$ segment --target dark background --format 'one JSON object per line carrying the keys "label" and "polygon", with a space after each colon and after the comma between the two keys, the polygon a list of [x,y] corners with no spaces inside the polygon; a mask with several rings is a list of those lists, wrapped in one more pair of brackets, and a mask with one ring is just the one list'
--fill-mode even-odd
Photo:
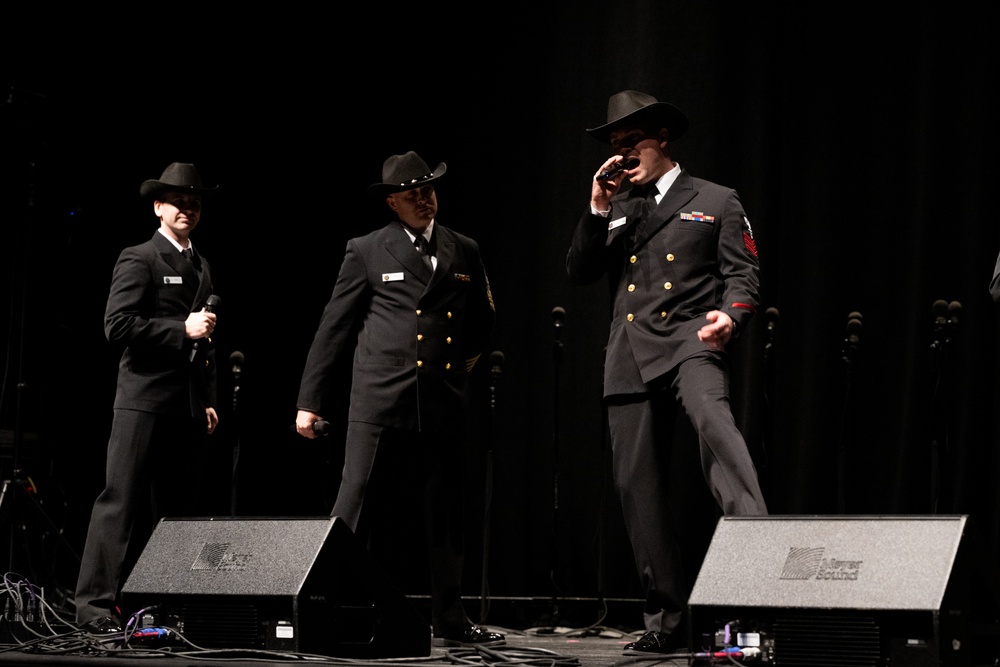
{"label": "dark background", "polygon": [[[661,1],[482,6],[449,12],[353,6],[349,16],[286,8],[236,15],[24,16],[8,10],[0,74],[4,302],[2,414],[5,480],[17,463],[63,536],[49,536],[26,502],[2,508],[15,543],[41,541],[40,553],[17,567],[71,589],[76,570],[62,540],[81,551],[91,504],[101,488],[117,361],[103,335],[103,314],[112,268],[122,247],[148,240],[158,223],[138,195],[139,185],[173,161],[194,161],[206,183],[221,186],[204,211],[193,242],[211,262],[222,305],[215,339],[223,363],[234,350],[246,355],[235,412],[229,368],[221,376],[222,425],[213,439],[214,480],[205,490],[223,515],[230,510],[232,453],[238,446],[237,512],[258,517],[326,514],[336,488],[343,423],[324,441],[305,441],[292,432],[298,380],[313,332],[333,285],[346,242],[387,222],[386,208],[364,196],[387,156],[415,149],[432,167],[443,160],[449,169],[438,188],[441,222],[480,241],[499,316],[491,347],[504,353],[502,372],[494,378],[485,357],[473,374],[473,431],[468,470],[469,539],[466,594],[480,594],[489,481],[489,591],[494,596],[637,597],[639,587],[608,480],[609,466],[600,396],[608,301],[605,285],[572,286],[563,267],[572,229],[587,204],[590,178],[608,151],[583,131],[605,122],[608,96],[630,87],[678,105],[691,117],[691,130],[673,146],[674,158],[694,174],[738,189],[761,252],[762,309],[734,347],[734,403],[774,514],[970,514],[994,561],[998,542],[997,313],[987,289],[1000,245],[995,217],[997,44],[985,6],[916,2],[894,10],[878,5]],[[674,489],[695,573],[716,518],[683,426]],[[961,305],[945,354],[934,355],[933,301]],[[846,324],[852,311],[864,314],[857,352],[844,362]],[[771,334],[762,310],[771,306],[781,314]],[[565,326],[554,328],[554,307],[566,310]],[[400,539],[410,526],[401,497]]]}

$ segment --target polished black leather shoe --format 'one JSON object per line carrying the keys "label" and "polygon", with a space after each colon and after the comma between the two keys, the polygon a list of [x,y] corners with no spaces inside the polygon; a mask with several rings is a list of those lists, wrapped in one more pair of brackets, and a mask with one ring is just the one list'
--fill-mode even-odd
{"label": "polished black leather shoe", "polygon": [[506,644],[505,636],[501,633],[493,632],[476,625],[469,625],[457,631],[443,632],[441,636],[435,636],[433,642],[434,646],[449,646],[472,647],[479,646],[488,647]]}
{"label": "polished black leather shoe", "polygon": [[99,635],[109,635],[124,632],[121,623],[117,618],[111,616],[105,616],[87,622],[80,625],[80,629],[88,634]]}
{"label": "polished black leather shoe", "polygon": [[686,642],[681,635],[654,631],[649,631],[636,641],[625,645],[623,649],[623,655],[669,654],[687,649]]}

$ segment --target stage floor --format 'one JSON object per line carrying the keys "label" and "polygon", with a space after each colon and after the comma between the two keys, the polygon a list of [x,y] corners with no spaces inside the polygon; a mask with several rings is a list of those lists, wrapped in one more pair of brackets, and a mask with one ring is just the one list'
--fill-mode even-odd
{"label": "stage floor", "polygon": [[[312,655],[218,651],[170,653],[109,647],[104,650],[92,650],[89,654],[61,652],[58,644],[51,642],[42,650],[41,644],[29,649],[8,645],[0,645],[0,665],[37,665],[43,667],[101,665],[112,664],[123,667],[147,666],[154,663],[183,667],[216,664],[271,666],[296,664],[323,665],[405,665],[415,667],[449,665],[493,665],[507,663],[526,665],[560,667],[623,667],[629,665],[654,664],[665,667],[681,667],[690,664],[686,657],[671,658],[667,656],[633,657],[622,655],[623,646],[641,634],[606,628],[575,629],[565,628],[520,631],[494,626],[488,626],[507,635],[507,645],[488,649],[449,649],[433,647],[430,656],[386,659],[352,659]],[[63,642],[65,650],[71,643],[68,639]]]}

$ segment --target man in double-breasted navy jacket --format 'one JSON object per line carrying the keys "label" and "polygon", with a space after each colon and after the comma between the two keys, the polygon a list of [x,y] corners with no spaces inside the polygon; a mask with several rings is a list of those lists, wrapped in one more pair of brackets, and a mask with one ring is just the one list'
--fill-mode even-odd
{"label": "man in double-breasted navy jacket", "polygon": [[[504,636],[472,624],[463,608],[460,588],[462,568],[462,494],[469,372],[484,350],[493,328],[496,313],[477,242],[435,222],[438,206],[434,182],[447,172],[443,162],[433,170],[413,151],[386,159],[381,182],[368,187],[369,195],[383,198],[396,219],[367,235],[349,241],[336,283],[309,351],[297,401],[296,431],[308,438],[316,437],[316,423],[332,411],[329,404],[335,373],[345,359],[352,359],[353,366],[343,473],[332,515],[339,517],[369,546],[378,541],[379,532],[394,531],[399,502],[423,507],[431,573],[432,623],[435,645],[496,645],[504,642]],[[390,480],[414,485],[415,498],[399,487],[386,488]]]}
{"label": "man in double-breasted navy jacket", "polygon": [[[644,612],[645,635],[625,647],[626,654],[667,653],[687,645],[685,613],[688,593],[666,489],[668,452],[674,403],[681,405],[698,434],[704,477],[723,512],[728,515],[765,515],[766,507],[752,459],[730,409],[727,345],[758,307],[758,260],[751,227],[735,191],[690,175],[670,158],[669,145],[687,129],[688,120],[680,109],[644,93],[627,90],[610,97],[607,123],[586,131],[611,146],[613,153],[593,177],[590,206],[576,226],[567,259],[568,276],[576,283],[589,284],[607,275],[613,305],[604,374],[604,392],[612,443],[614,479],[646,598]],[[633,187],[618,192],[626,178]]]}
{"label": "man in double-breasted navy jacket", "polygon": [[111,431],[108,445],[105,486],[93,508],[75,594],[78,621],[86,630],[103,635],[122,631],[118,597],[128,566],[126,558],[135,556],[129,545],[144,533],[132,530],[145,500],[150,497],[153,522],[165,516],[190,516],[197,513],[196,476],[206,436],[217,427],[215,350],[209,338],[216,325],[211,271],[207,260],[196,252],[189,236],[201,220],[202,196],[216,188],[204,188],[195,166],[188,163],[172,163],[159,178],[144,181],[139,195],[151,201],[160,225],[149,241],[122,250],[115,265],[105,315],[105,333],[109,341],[122,349]]}

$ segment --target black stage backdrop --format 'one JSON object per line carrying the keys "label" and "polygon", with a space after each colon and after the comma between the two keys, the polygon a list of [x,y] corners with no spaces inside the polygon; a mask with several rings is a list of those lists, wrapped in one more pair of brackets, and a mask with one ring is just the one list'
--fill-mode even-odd
{"label": "black stage backdrop", "polygon": [[[387,210],[364,196],[388,155],[414,149],[431,164],[448,163],[439,191],[441,222],[480,240],[499,315],[491,347],[505,356],[497,375],[484,355],[473,376],[473,437],[469,459],[467,595],[480,594],[485,550],[491,596],[638,596],[638,584],[613,493],[600,397],[609,302],[604,284],[572,286],[563,267],[572,229],[587,203],[590,177],[608,152],[583,129],[605,122],[608,96],[631,87],[682,107],[692,127],[673,147],[675,159],[694,174],[738,189],[753,225],[762,267],[763,307],[734,349],[734,402],[775,514],[970,514],[995,560],[998,540],[998,311],[987,290],[999,246],[994,207],[998,46],[984,4],[914,2],[894,10],[877,3],[833,4],[652,1],[483,6],[451,12],[355,7],[341,17],[319,9],[268,8],[267,13],[226,16],[12,16],[4,24],[0,111],[3,165],[4,289],[3,475],[26,484],[74,548],[81,551],[91,504],[101,487],[117,360],[103,336],[102,317],[113,265],[121,247],[147,240],[157,223],[136,192],[171,161],[193,161],[217,191],[193,240],[212,263],[222,305],[216,338],[221,360],[222,425],[213,439],[211,497],[218,515],[231,511],[232,452],[237,449],[236,513],[255,516],[325,515],[335,493],[344,425],[338,414],[330,438],[307,442],[292,432],[298,379],[315,326],[331,291],[347,239],[383,225]],[[679,519],[690,535],[692,579],[715,519],[687,429],[675,454]],[[32,521],[13,531],[16,568],[43,580],[54,566],[58,585],[73,588],[74,559],[47,539],[48,557],[21,564],[21,545],[47,532]],[[3,525],[17,527],[34,506],[6,501]],[[932,303],[953,302],[953,326],[935,330]],[[245,354],[236,405],[227,360],[234,350]],[[849,312],[862,314],[856,350],[845,345]],[[406,498],[400,498],[400,539],[407,539]],[[566,309],[564,327],[553,326],[556,307]],[[766,307],[780,314],[769,332]]]}

